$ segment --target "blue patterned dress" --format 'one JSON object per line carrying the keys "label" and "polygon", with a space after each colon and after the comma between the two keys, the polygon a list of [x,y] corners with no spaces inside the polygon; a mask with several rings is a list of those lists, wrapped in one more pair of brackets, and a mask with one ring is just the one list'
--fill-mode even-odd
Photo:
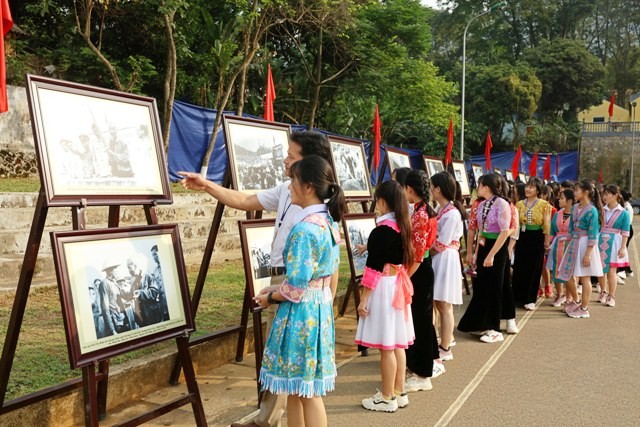
{"label": "blue patterned dress", "polygon": [[285,280],[278,291],[288,300],[280,304],[265,349],[260,376],[260,382],[263,388],[274,394],[286,394],[309,398],[324,395],[335,388],[336,367],[335,362],[335,341],[333,307],[330,286],[330,276],[339,266],[339,229],[327,213],[313,213],[296,223],[290,234],[284,250],[286,273]]}

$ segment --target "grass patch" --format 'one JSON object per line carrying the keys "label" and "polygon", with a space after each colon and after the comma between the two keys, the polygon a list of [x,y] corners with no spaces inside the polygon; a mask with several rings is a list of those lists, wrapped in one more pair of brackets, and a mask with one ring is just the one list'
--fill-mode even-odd
{"label": "grass patch", "polygon": [[[37,178],[0,178],[0,192],[38,192],[40,188],[40,180]],[[185,189],[178,183],[171,183],[170,185],[172,193],[184,193],[190,191]]]}
{"label": "grass patch", "polygon": [[[81,371],[70,369],[59,297],[57,287],[33,289],[28,300],[6,396],[8,400],[81,376]],[[237,325],[240,320],[245,283],[243,261],[238,259],[215,263],[210,268],[206,280],[196,318],[196,336],[211,332],[228,326]],[[110,364],[115,365],[168,348],[175,348],[175,344],[172,340],[130,352],[112,359]],[[0,293],[0,333],[4,338],[14,298],[14,293]],[[346,289],[350,276],[349,264],[346,251],[343,245],[341,253],[340,278],[338,290]],[[188,279],[192,293],[198,273],[198,265],[188,270]]]}

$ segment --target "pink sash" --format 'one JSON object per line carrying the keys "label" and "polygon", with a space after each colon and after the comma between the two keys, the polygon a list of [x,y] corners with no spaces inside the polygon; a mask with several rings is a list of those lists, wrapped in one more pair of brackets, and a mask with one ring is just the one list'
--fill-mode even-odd
{"label": "pink sash", "polygon": [[396,287],[392,303],[392,306],[396,309],[404,311],[405,320],[408,320],[408,305],[412,303],[413,286],[409,276],[404,266],[400,266],[394,265],[397,271],[396,280]]}

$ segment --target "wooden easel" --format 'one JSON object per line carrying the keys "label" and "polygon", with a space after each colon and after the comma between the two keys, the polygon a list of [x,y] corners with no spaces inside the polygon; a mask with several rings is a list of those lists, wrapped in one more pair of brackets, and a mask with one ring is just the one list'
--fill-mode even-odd
{"label": "wooden easel", "polygon": [[[9,322],[0,365],[0,415],[49,398],[67,393],[82,386],[84,391],[85,425],[93,427],[99,425],[99,420],[106,418],[106,406],[108,383],[109,360],[98,360],[82,368],[82,378],[71,380],[18,398],[6,403],[4,401],[24,314],[49,207],[45,190],[41,188],[39,194],[27,246]],[[206,420],[187,344],[188,337],[184,336],[176,339],[179,355],[186,362],[185,377],[189,394],[127,421],[121,425],[131,426],[137,425],[158,417],[191,402],[197,426],[207,426]],[[80,199],[77,204],[66,206],[71,208],[73,230],[85,230],[85,210],[87,206],[87,199]],[[119,227],[120,205],[109,205],[108,228]],[[156,201],[143,204],[147,224],[158,224],[155,208]]]}

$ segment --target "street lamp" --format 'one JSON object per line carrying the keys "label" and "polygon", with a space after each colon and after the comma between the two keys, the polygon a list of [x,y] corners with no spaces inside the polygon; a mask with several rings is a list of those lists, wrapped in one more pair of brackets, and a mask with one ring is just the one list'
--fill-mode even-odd
{"label": "street lamp", "polygon": [[637,102],[633,101],[631,105],[632,105],[632,155],[631,159],[630,182],[630,193],[633,194],[633,188],[634,168],[635,146],[635,128],[636,130],[635,115]]}
{"label": "street lamp", "polygon": [[462,75],[462,88],[461,111],[461,148],[460,159],[464,161],[464,142],[465,120],[465,88],[466,66],[466,37],[468,29],[471,23],[480,17],[485,15],[498,8],[503,6],[507,4],[506,1],[501,1],[491,6],[485,11],[479,14],[472,17],[468,22],[464,30],[463,37],[463,52]]}

